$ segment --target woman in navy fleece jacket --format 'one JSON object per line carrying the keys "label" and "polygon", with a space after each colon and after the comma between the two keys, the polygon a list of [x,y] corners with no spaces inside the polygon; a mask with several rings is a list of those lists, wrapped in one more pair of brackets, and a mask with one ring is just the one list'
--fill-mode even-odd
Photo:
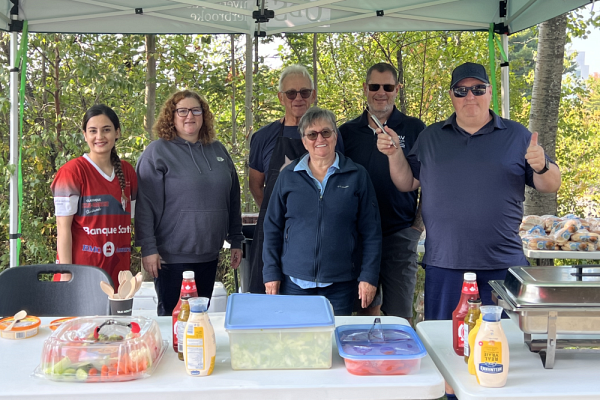
{"label": "woman in navy fleece jacket", "polygon": [[380,219],[375,192],[367,172],[364,168],[335,151],[337,136],[335,117],[330,111],[313,107],[300,119],[299,130],[308,153],[283,169],[276,183],[264,222],[263,275],[267,294],[304,295],[323,295],[330,301],[336,315],[351,315],[357,289],[363,307],[367,307],[373,299],[377,288],[381,253],[381,234]]}

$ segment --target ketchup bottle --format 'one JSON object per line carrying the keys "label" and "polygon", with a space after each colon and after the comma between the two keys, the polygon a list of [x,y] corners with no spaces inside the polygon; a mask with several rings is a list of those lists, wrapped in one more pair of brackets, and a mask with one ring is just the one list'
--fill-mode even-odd
{"label": "ketchup bottle", "polygon": [[468,272],[464,274],[464,281],[462,286],[461,295],[458,305],[452,314],[452,322],[453,348],[457,355],[464,356],[464,343],[465,339],[464,334],[464,320],[468,312],[468,299],[479,299],[479,293],[476,278],[476,273]]}
{"label": "ketchup bottle", "polygon": [[178,352],[177,321],[181,308],[182,302],[182,298],[198,297],[198,294],[194,278],[194,271],[184,271],[182,284],[180,292],[180,297],[178,302],[173,311],[172,316],[173,349],[177,354]]}

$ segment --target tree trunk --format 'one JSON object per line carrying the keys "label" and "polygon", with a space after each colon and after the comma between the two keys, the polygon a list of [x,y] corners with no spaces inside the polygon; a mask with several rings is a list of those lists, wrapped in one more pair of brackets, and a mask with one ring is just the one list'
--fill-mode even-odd
{"label": "tree trunk", "polygon": [[156,104],[156,66],[155,49],[156,35],[145,35],[145,49],[147,63],[145,89],[145,98],[146,114],[144,118],[144,128],[148,134],[148,138],[152,140],[154,139],[152,128],[154,124],[154,120]]}
{"label": "tree trunk", "polygon": [[[313,33],[313,77],[314,89],[316,90],[318,86],[317,84],[318,82],[318,65],[317,67],[318,61],[317,33]],[[318,96],[315,100],[314,106],[318,106]]]}
{"label": "tree trunk", "polygon": [[[567,16],[563,14],[539,25],[539,35],[537,56],[532,94],[529,127],[530,131],[539,133],[539,142],[545,152],[551,159],[555,159],[555,152],[559,107],[561,96],[561,80],[563,71],[564,49],[566,38]],[[525,215],[555,215],[557,211],[557,194],[542,194],[531,188],[526,188]]]}
{"label": "tree trunk", "polygon": [[404,80],[404,68],[403,63],[402,46],[396,51],[397,64],[398,74],[399,92],[399,96],[400,111],[406,115],[406,100]]}
{"label": "tree trunk", "polygon": [[[539,133],[538,143],[543,147],[545,152],[550,158],[555,159],[556,138],[561,91],[561,81],[563,70],[564,48],[566,39],[567,15],[563,14],[539,25],[539,32],[538,47],[530,114],[529,127],[530,131]],[[526,186],[524,210],[525,215],[557,215],[557,193],[542,193]],[[538,261],[538,265],[554,265],[554,259],[543,259]]]}

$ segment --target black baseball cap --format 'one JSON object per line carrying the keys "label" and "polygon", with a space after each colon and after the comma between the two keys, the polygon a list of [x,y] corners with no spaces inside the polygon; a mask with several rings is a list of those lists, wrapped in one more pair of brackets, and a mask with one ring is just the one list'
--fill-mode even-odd
{"label": "black baseball cap", "polygon": [[474,78],[479,80],[487,84],[489,84],[488,76],[485,69],[483,65],[475,63],[467,62],[455,68],[452,73],[452,78],[450,88],[451,89],[460,81],[467,78]]}

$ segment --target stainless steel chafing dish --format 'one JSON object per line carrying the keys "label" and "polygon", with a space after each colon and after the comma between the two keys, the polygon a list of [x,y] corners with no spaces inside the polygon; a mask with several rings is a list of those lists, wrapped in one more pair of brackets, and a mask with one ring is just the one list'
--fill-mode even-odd
{"label": "stainless steel chafing dish", "polygon": [[[530,350],[539,353],[545,368],[553,368],[556,353],[565,351],[592,352],[600,352],[600,288],[600,265],[583,265],[579,266],[555,267],[516,267],[510,268],[504,281],[489,281],[493,290],[492,295],[497,304],[503,307],[506,312],[525,334],[524,339]],[[557,334],[582,335],[596,335],[596,338],[584,339],[557,339]],[[532,339],[531,334],[547,334],[547,339]]]}

